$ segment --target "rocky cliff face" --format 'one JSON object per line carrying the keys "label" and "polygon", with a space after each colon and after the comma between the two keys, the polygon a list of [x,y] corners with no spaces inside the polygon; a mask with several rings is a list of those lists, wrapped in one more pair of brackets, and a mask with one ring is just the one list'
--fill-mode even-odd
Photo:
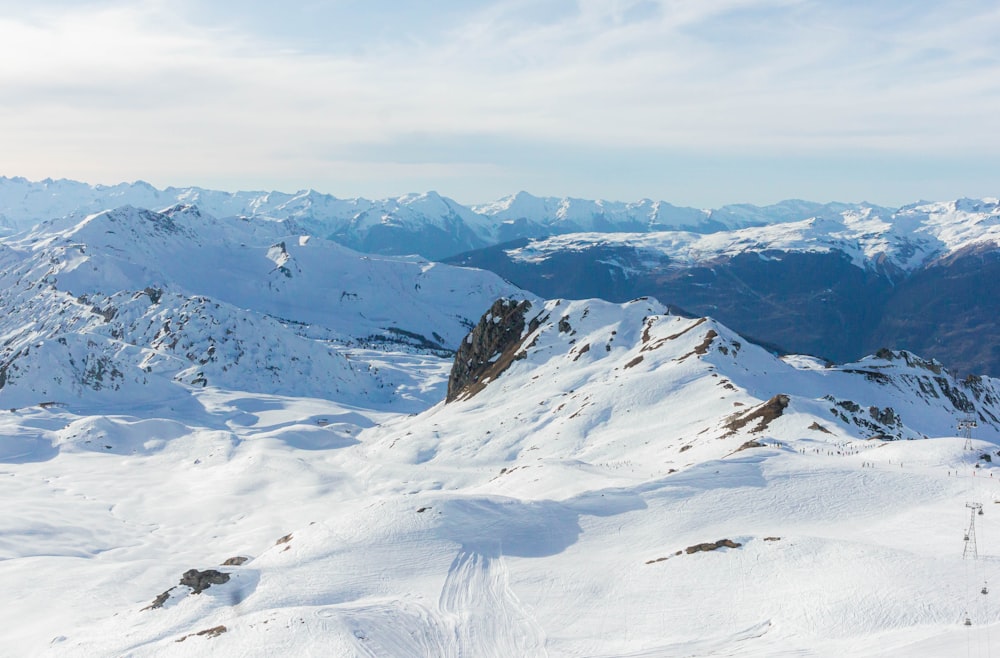
{"label": "rocky cliff face", "polygon": [[486,383],[503,373],[514,361],[524,357],[523,345],[527,337],[539,324],[537,317],[526,323],[525,318],[532,304],[526,300],[520,302],[504,298],[496,300],[459,347],[448,383],[447,402],[472,397],[485,387]]}

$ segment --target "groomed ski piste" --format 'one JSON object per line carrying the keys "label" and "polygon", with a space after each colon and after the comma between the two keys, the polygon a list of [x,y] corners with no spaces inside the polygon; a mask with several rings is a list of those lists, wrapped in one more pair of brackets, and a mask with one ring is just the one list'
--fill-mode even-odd
{"label": "groomed ski piste", "polygon": [[6,655],[101,656],[831,656],[988,656],[1000,642],[1000,605],[989,588],[998,579],[1000,475],[996,475],[1000,382],[986,378],[955,379],[937,364],[904,352],[886,352],[854,364],[831,366],[807,357],[777,358],[710,319],[673,316],[648,298],[621,305],[596,301],[496,302],[467,338],[458,358],[476,372],[445,391],[452,361],[431,355],[381,351],[376,358],[421,378],[398,403],[273,394],[171,381],[175,396],[160,402],[131,387],[133,411],[106,414],[84,397],[2,411],[0,546],[0,650]]}

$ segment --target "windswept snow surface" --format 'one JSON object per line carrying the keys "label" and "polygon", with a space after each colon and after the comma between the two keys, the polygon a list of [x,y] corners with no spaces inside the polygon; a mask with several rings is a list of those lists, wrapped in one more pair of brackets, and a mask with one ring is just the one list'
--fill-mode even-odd
{"label": "windswept snow surface", "polygon": [[[806,358],[778,359],[711,320],[671,316],[653,299],[618,305],[593,300],[534,302],[510,367],[473,395],[443,404],[445,361],[430,354],[371,352],[382,368],[421,374],[435,385],[423,392],[424,412],[411,416],[414,405],[334,396],[278,395],[213,386],[185,388],[186,396],[111,414],[53,403],[0,413],[0,492],[7,503],[0,512],[0,653],[8,655],[97,656],[628,656],[793,655],[908,656],[987,655],[1000,630],[1000,607],[979,589],[997,578],[1000,533],[994,528],[1000,476],[994,477],[1000,431],[1000,382],[987,378],[958,382],[936,364],[898,351],[829,369]],[[178,580],[188,569],[217,569],[230,577],[198,593]],[[975,517],[978,558],[962,558],[972,501],[983,503],[984,515]],[[978,418],[971,450],[954,434],[957,421]],[[688,553],[686,548],[723,539],[739,546]],[[235,555],[250,558],[241,565],[220,566]]]}

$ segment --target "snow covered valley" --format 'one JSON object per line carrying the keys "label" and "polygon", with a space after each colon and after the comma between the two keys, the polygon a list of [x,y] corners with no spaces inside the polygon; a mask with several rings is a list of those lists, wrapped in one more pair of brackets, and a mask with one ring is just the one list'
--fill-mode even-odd
{"label": "snow covered valley", "polygon": [[[1000,475],[994,476],[1000,436],[1000,381],[986,377],[954,378],[936,362],[888,349],[851,365],[830,365],[805,356],[778,358],[710,318],[677,317],[652,298],[624,303],[536,299],[487,273],[408,258],[363,256],[331,243],[281,233],[281,225],[211,219],[179,207],[166,214],[127,209],[53,225],[8,240],[0,254],[4,317],[0,431],[0,654],[15,656],[914,656],[989,655],[1000,632],[1000,606],[990,588],[1000,577]],[[974,419],[969,441],[957,428]]]}

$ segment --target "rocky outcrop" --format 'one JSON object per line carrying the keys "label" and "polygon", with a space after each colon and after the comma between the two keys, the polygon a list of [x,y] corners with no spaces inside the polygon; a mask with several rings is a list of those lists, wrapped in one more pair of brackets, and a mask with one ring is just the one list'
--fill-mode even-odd
{"label": "rocky outcrop", "polygon": [[[199,594],[213,585],[220,585],[226,583],[230,580],[230,574],[213,569],[201,571],[194,569],[189,569],[180,578],[179,585],[189,587],[192,594]],[[155,597],[151,604],[142,609],[142,611],[160,609],[170,598],[176,586],[168,589]],[[241,564],[241,562],[231,562],[234,558],[230,558],[225,564]]]}
{"label": "rocky outcrop", "polygon": [[222,625],[202,630],[192,634],[187,634],[174,641],[179,643],[184,641],[190,637],[197,637],[214,638],[228,631],[227,627]]}
{"label": "rocky outcrop", "polygon": [[704,552],[716,550],[724,547],[733,549],[741,547],[741,543],[733,541],[729,539],[722,539],[715,542],[702,543],[687,547],[684,551],[688,554],[699,552]]}
{"label": "rocky outcrop", "polygon": [[190,587],[193,594],[199,594],[214,584],[223,584],[229,581],[230,577],[228,573],[220,572],[214,569],[210,569],[202,571],[191,569],[184,573],[180,580],[180,584]]}
{"label": "rocky outcrop", "polygon": [[470,398],[483,389],[488,381],[495,379],[507,369],[514,361],[524,357],[523,344],[525,339],[540,323],[537,317],[529,323],[524,319],[531,308],[531,303],[526,300],[520,302],[504,298],[496,301],[468,335],[457,351],[449,380],[446,402]]}
{"label": "rocky outcrop", "polygon": [[749,431],[754,434],[764,431],[772,421],[781,416],[790,403],[789,395],[779,394],[774,396],[764,403],[748,411],[735,415],[728,420],[726,426],[729,431],[726,436],[730,436],[754,422]]}
{"label": "rocky outcrop", "polygon": [[741,445],[735,452],[739,452],[745,450],[754,448],[765,447],[765,444],[754,440],[749,440]]}

